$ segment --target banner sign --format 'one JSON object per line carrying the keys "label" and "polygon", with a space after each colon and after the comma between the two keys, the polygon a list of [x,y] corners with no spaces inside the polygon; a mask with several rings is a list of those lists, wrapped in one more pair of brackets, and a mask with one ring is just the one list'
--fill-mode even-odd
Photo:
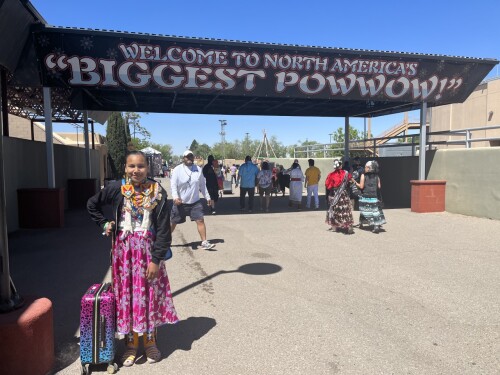
{"label": "banner sign", "polygon": [[363,100],[414,102],[426,101],[440,104],[463,101],[497,62],[492,60],[457,58],[452,57],[293,46],[154,36],[80,30],[48,29],[34,34],[36,50],[41,66],[43,84],[47,86],[66,86],[108,90],[126,90],[152,92],[172,92],[256,96],[291,98],[304,97],[322,99]]}

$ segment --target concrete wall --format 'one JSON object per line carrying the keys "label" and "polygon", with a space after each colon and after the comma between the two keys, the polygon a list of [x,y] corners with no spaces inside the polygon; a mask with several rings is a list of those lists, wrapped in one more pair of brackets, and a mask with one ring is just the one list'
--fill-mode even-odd
{"label": "concrete wall", "polygon": [[[6,196],[7,222],[9,233],[18,229],[17,189],[24,188],[48,188],[47,175],[46,150],[45,142],[39,142],[7,137],[3,137],[4,147],[4,168]],[[56,187],[65,189],[65,203],[67,207],[67,179],[73,179],[86,178],[85,163],[85,150],[70,146],[54,145],[54,156]],[[90,149],[91,161],[91,177],[100,180],[99,169],[99,151]]]}
{"label": "concrete wall", "polygon": [[428,173],[428,179],[438,179],[446,180],[446,211],[466,215],[500,220],[500,176],[497,165],[500,158],[500,148],[485,148],[442,150],[438,150],[435,154]]}

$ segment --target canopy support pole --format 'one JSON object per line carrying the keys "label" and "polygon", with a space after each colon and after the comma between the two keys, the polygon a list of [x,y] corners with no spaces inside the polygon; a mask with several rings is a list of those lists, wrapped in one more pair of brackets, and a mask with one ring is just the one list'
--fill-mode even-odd
{"label": "canopy support pole", "polygon": [[427,114],[427,102],[425,101],[421,103],[420,116],[420,141],[419,164],[419,172],[418,176],[419,180],[425,180],[426,178],[425,174],[426,156],[426,142],[427,132],[426,126],[427,118],[426,120]]}
{"label": "canopy support pole", "polygon": [[88,116],[88,112],[84,111],[83,113],[84,131],[85,156],[86,178],[90,179],[91,177],[90,159],[89,138]]}
{"label": "canopy support pole", "polygon": [[55,173],[53,145],[53,134],[52,119],[51,96],[51,89],[48,87],[43,87],[44,114],[45,120],[45,126],[46,148],[47,166],[47,170],[48,188],[55,188]]}
{"label": "canopy support pole", "polygon": [[350,127],[349,122],[349,118],[347,115],[345,118],[344,141],[344,162],[350,160],[350,143],[349,145],[350,140],[349,136],[350,132],[349,129]]}
{"label": "canopy support pole", "polygon": [[10,277],[9,259],[8,238],[7,219],[4,172],[4,154],[3,141],[5,134],[5,129],[8,129],[8,112],[3,110],[4,107],[7,108],[7,88],[6,71],[0,67],[0,103],[2,108],[0,112],[0,201],[0,313],[8,312],[22,306],[24,301],[17,293]]}

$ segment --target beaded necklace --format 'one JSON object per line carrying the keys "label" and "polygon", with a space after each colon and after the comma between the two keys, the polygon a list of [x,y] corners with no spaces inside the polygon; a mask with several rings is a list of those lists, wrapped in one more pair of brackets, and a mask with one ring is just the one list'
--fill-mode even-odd
{"label": "beaded necklace", "polygon": [[161,198],[161,194],[159,191],[159,184],[157,183],[144,182],[138,185],[136,189],[129,178],[122,180],[121,192],[124,197],[124,204],[125,218],[123,226],[124,235],[133,231],[132,224],[132,216],[136,221],[141,222],[140,226],[144,232],[148,230],[150,225],[150,213],[157,205]]}

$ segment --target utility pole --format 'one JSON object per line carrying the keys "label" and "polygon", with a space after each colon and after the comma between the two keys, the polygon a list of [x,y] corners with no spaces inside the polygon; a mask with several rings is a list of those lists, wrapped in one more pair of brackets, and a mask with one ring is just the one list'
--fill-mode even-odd
{"label": "utility pole", "polygon": [[225,163],[225,129],[224,129],[227,124],[226,120],[219,120],[221,127],[221,132],[220,130],[222,148],[223,158],[223,166]]}
{"label": "utility pole", "polygon": [[246,134],[245,141],[245,148],[244,150],[245,156],[249,154],[249,134],[248,132],[244,133]]}

